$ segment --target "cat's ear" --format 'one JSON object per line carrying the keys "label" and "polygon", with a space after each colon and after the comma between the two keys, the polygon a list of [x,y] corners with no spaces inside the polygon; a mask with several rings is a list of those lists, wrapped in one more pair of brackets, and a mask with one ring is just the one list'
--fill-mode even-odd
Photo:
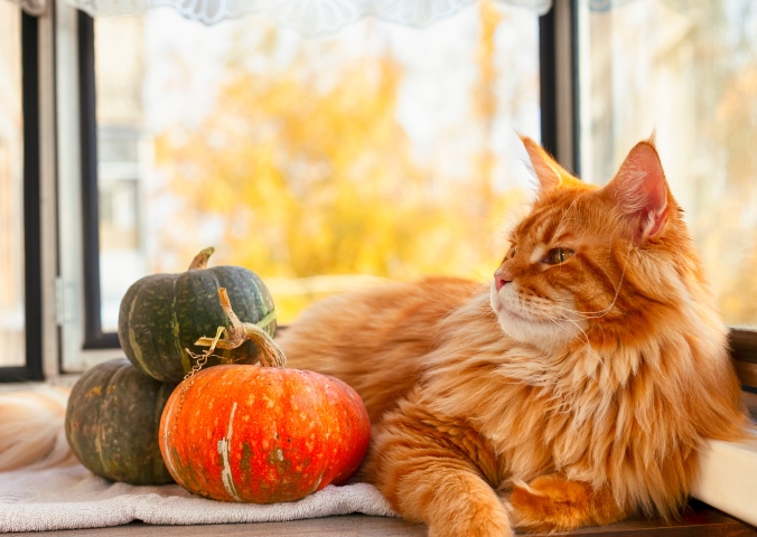
{"label": "cat's ear", "polygon": [[520,136],[522,142],[528,154],[533,168],[541,187],[542,192],[548,191],[560,186],[563,182],[564,178],[571,175],[560,166],[540,145],[530,138],[525,136]]}
{"label": "cat's ear", "polygon": [[630,224],[635,240],[640,241],[657,234],[661,231],[668,217],[668,189],[660,159],[652,139],[639,143],[630,151],[613,180],[602,189],[613,201]]}

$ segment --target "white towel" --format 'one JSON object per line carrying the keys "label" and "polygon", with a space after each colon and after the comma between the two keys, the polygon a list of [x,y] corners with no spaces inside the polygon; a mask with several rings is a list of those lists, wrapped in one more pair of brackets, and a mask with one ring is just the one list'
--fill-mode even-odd
{"label": "white towel", "polygon": [[397,516],[377,489],[369,484],[359,483],[337,487],[332,485],[299,501],[264,505],[219,502],[194,496],[177,485],[151,486],[134,486],[122,483],[113,483],[93,475],[81,465],[38,470],[22,470],[0,473],[0,532],[20,532],[117,526],[137,520],[150,524],[165,525],[189,525],[280,521],[359,513],[375,516]]}

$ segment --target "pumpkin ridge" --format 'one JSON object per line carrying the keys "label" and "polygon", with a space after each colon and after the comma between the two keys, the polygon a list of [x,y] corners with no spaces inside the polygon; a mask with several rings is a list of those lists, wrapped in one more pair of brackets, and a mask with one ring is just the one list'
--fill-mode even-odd
{"label": "pumpkin ridge", "polygon": [[[111,470],[105,459],[103,450],[104,436],[104,427],[98,427],[95,437],[95,450],[101,463],[100,467],[107,472]],[[111,371],[104,386],[102,388],[102,393],[106,396],[109,392],[109,388],[113,381],[115,374]],[[103,405],[101,404],[97,406],[98,417],[97,415],[97,422],[101,422],[103,415]]]}
{"label": "pumpkin ridge", "polygon": [[173,340],[175,345],[176,350],[181,360],[183,370],[188,371],[192,369],[191,361],[188,353],[181,347],[180,340],[181,325],[178,319],[176,308],[177,295],[176,290],[178,278],[172,278],[172,285],[171,322],[172,331],[174,336]]}
{"label": "pumpkin ridge", "polygon": [[241,277],[241,274],[237,274],[225,267],[219,267],[228,278],[233,285],[232,294],[235,294],[237,289],[242,289],[248,293],[253,299],[253,307],[249,309],[247,304],[241,304],[241,312],[239,305],[237,308],[237,315],[241,314],[245,319],[246,322],[251,322],[256,323],[263,315],[265,305],[261,302],[261,298],[256,279],[253,275],[249,280]]}
{"label": "pumpkin ridge", "polygon": [[[215,288],[215,292],[212,296],[217,298],[219,288],[224,287],[221,283],[216,273],[218,267],[214,267],[211,269],[207,270],[207,272],[212,278]],[[217,353],[221,358],[221,363],[235,363],[235,358],[231,351],[223,351],[223,350]],[[228,331],[228,321],[223,323]],[[216,300],[213,300],[214,305]],[[226,321],[225,316],[223,316],[225,321]]]}
{"label": "pumpkin ridge", "polygon": [[[216,270],[208,270],[208,274],[210,274],[212,278],[215,283],[216,292],[215,296],[217,296],[217,292],[220,287],[223,287],[220,282],[216,274]],[[215,267],[216,269],[219,267]]]}
{"label": "pumpkin ridge", "polygon": [[[261,312],[268,308],[264,301],[260,293],[255,293],[254,297],[256,305],[256,310]],[[263,316],[262,315],[258,318],[254,320],[256,323],[262,320]],[[264,330],[268,331],[266,326],[261,326]],[[257,282],[255,282],[255,287],[257,287]]]}
{"label": "pumpkin ridge", "polygon": [[[175,295],[181,315],[179,317],[182,329],[177,342],[181,350],[182,361],[185,359],[189,361],[190,367],[187,371],[191,370],[195,362],[185,349],[194,350],[192,346],[192,335],[202,332],[204,321],[190,311],[199,310],[202,298],[202,293],[205,276],[210,269],[201,269],[203,270],[185,272],[178,275],[175,282]],[[206,315],[211,314],[203,309]],[[188,304],[192,304],[192,309],[189,308]]]}
{"label": "pumpkin ridge", "polygon": [[265,331],[271,336],[269,329],[271,325],[276,319],[278,314],[278,310],[274,307],[268,314],[263,317],[258,321],[254,323],[260,328]]}
{"label": "pumpkin ridge", "polygon": [[[260,292],[260,288],[265,286],[263,282],[255,273],[253,276],[256,304],[259,303],[260,307],[255,309],[260,313],[256,323],[272,337],[274,336],[276,328],[275,322],[277,317],[278,311],[274,304],[270,294],[266,295]],[[266,316],[261,313],[265,311],[269,311]]]}
{"label": "pumpkin ridge", "polygon": [[135,308],[141,293],[144,288],[138,288],[130,304],[127,319],[129,320],[128,325],[128,329],[129,341],[131,349],[131,353],[138,362],[143,371],[149,372],[150,370],[145,361],[142,354],[142,350],[137,337],[134,325],[131,321],[132,320]]}

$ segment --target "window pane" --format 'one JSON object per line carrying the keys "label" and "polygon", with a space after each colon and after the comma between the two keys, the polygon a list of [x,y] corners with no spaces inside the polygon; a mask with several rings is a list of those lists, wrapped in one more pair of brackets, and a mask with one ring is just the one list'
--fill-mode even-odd
{"label": "window pane", "polygon": [[17,6],[6,2],[0,2],[0,350],[0,366],[25,366],[24,249],[23,212],[23,130],[21,92],[22,83],[21,70],[21,12]]}
{"label": "window pane", "polygon": [[256,15],[207,27],[183,20],[171,10],[153,10],[141,18],[96,19],[103,327],[115,329],[119,301],[128,284],[146,273],[184,271],[194,254],[209,244],[217,248],[215,263],[244,265],[258,273],[270,287],[285,323],[315,297],[382,278],[407,279],[426,274],[456,274],[486,281],[501,256],[504,237],[499,231],[507,211],[520,211],[532,181],[523,161],[517,131],[539,138],[538,19],[532,12],[484,1],[426,29],[415,29],[366,19],[331,36],[307,40]]}
{"label": "window pane", "polygon": [[659,0],[633,0],[603,11],[590,10],[591,2],[582,1],[580,12],[581,171],[585,179],[602,184],[610,178],[632,145],[656,131],[656,143],[674,195],[686,212],[686,217],[705,262],[725,320],[733,326],[757,326],[757,279],[754,275],[757,264],[757,96],[757,4],[751,0],[731,0],[719,2],[674,2]]}

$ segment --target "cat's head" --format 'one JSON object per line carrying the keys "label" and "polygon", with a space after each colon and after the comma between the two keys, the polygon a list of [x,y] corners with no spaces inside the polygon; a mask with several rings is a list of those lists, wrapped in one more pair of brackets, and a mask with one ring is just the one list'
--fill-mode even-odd
{"label": "cat's head", "polygon": [[491,291],[491,304],[505,333],[517,340],[550,349],[566,345],[589,343],[595,346],[623,344],[650,337],[651,333],[701,315],[703,307],[712,309],[698,256],[692,244],[680,209],[671,194],[653,141],[642,141],[631,150],[615,176],[606,186],[599,188],[580,181],[565,170],[531,139],[522,138],[541,188],[531,211],[511,232],[509,250],[495,273]]}

